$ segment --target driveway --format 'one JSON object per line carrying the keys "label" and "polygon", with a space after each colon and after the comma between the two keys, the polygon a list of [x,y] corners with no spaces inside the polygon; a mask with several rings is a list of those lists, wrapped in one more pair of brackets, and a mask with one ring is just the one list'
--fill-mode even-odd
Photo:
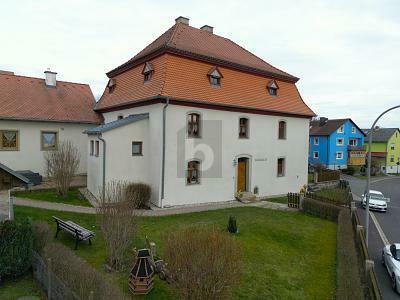
{"label": "driveway", "polygon": [[[386,213],[374,212],[371,215],[369,220],[370,224],[369,247],[370,256],[375,262],[375,268],[378,278],[378,280],[384,299],[400,299],[400,295],[394,293],[391,288],[389,275],[381,264],[381,251],[384,244],[383,240],[387,240],[390,242],[400,242],[400,231],[399,227],[400,221],[400,176],[387,176],[383,177],[371,177],[371,189],[381,191],[385,197],[389,197],[391,201],[388,206],[388,210]],[[361,196],[365,190],[366,180],[357,178],[350,176],[343,176],[343,178],[349,181],[355,200],[361,200]],[[358,204],[358,212],[362,222],[364,225],[365,217],[365,210],[361,208],[360,202]]]}

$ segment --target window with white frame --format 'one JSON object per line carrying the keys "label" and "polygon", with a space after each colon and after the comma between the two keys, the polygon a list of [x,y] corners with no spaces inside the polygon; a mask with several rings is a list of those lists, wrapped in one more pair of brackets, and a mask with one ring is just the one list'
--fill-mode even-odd
{"label": "window with white frame", "polygon": [[319,145],[319,137],[314,137],[314,145]]}
{"label": "window with white frame", "polygon": [[343,152],[336,152],[336,159],[339,160],[343,159]]}
{"label": "window with white frame", "polygon": [[344,144],[344,139],[342,138],[337,138],[337,144],[336,142],[337,146],[343,146]]}
{"label": "window with white frame", "polygon": [[391,144],[390,148],[391,146],[391,150],[395,150],[395,144]]}
{"label": "window with white frame", "polygon": [[357,146],[357,139],[349,139],[349,145],[352,146]]}
{"label": "window with white frame", "polygon": [[90,156],[93,156],[94,154],[94,140],[90,140]]}
{"label": "window with white frame", "polygon": [[199,184],[200,182],[200,162],[196,160],[192,160],[187,163],[186,182],[188,185]]}
{"label": "window with white frame", "polygon": [[314,151],[313,153],[313,157],[314,159],[318,159],[319,157],[319,152],[318,151]]}
{"label": "window with white frame", "polygon": [[343,125],[339,127],[337,131],[339,133],[344,133],[344,126]]}
{"label": "window with white frame", "polygon": [[394,162],[394,155],[391,155],[390,160],[390,162]]}
{"label": "window with white frame", "polygon": [[353,125],[351,133],[352,132],[354,135],[356,132],[356,126],[355,128]]}

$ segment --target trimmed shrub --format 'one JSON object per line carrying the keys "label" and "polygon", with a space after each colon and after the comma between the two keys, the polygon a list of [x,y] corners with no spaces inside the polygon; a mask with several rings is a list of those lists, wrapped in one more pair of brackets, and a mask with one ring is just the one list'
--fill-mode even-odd
{"label": "trimmed shrub", "polygon": [[50,243],[53,237],[53,234],[48,223],[44,221],[34,221],[32,225],[33,229],[33,237],[34,239],[33,244],[33,248],[36,252],[41,253],[42,253],[43,248],[49,243]]}
{"label": "trimmed shrub", "polygon": [[337,221],[338,215],[340,211],[340,207],[337,206],[332,204],[308,198],[304,198],[302,208],[305,213],[316,216],[321,218],[330,220],[335,221]]}
{"label": "trimmed shrub", "polygon": [[0,223],[0,280],[5,277],[17,277],[24,274],[30,269],[31,265],[33,242],[32,227],[30,222],[26,220],[19,222],[8,220]]}
{"label": "trimmed shrub", "polygon": [[361,281],[358,257],[355,242],[353,228],[349,211],[344,209],[342,209],[338,216],[337,239],[337,282],[336,299],[351,299],[353,300],[364,299],[364,294]]}
{"label": "trimmed shrub", "polygon": [[228,228],[227,228],[230,233],[237,233],[238,231],[236,219],[235,217],[231,215],[229,218],[228,223]]}
{"label": "trimmed shrub", "polygon": [[51,271],[71,289],[74,293],[78,295],[80,299],[90,299],[90,292],[93,291],[93,299],[103,300],[114,299],[127,299],[120,289],[111,284],[104,276],[90,265],[83,259],[75,255],[72,250],[59,243],[51,242],[44,247],[42,253],[45,263],[49,259],[51,259]]}
{"label": "trimmed shrub", "polygon": [[149,202],[151,195],[151,189],[149,185],[142,183],[131,183],[126,186],[126,196],[128,200],[133,206],[135,208],[148,208],[149,206]]}
{"label": "trimmed shrub", "polygon": [[229,234],[211,229],[203,228],[186,228],[186,229],[175,231],[169,234],[165,239],[164,257],[171,279],[171,286],[178,296],[182,299],[192,299],[196,300],[209,299],[232,299],[232,291],[240,281],[240,276],[242,267],[240,251],[235,241]]}

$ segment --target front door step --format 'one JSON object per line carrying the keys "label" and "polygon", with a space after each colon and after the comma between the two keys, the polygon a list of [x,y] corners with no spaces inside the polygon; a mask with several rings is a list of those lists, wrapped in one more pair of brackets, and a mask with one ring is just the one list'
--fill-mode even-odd
{"label": "front door step", "polygon": [[257,199],[255,195],[253,193],[249,192],[238,192],[236,195],[236,199],[241,202],[244,203],[249,203],[257,201]]}

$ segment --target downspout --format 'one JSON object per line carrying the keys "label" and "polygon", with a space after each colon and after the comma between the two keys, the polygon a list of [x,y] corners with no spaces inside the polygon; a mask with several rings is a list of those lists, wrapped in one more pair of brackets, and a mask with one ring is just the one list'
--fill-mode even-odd
{"label": "downspout", "polygon": [[103,163],[102,186],[102,201],[105,201],[105,184],[106,166],[106,142],[102,137],[100,133],[98,136],[98,139],[103,142]]}
{"label": "downspout", "polygon": [[166,134],[166,113],[170,98],[166,96],[166,102],[163,108],[163,116],[162,143],[162,161],[161,180],[161,200],[160,207],[163,208],[164,193],[165,187],[164,189],[165,181],[165,154]]}

